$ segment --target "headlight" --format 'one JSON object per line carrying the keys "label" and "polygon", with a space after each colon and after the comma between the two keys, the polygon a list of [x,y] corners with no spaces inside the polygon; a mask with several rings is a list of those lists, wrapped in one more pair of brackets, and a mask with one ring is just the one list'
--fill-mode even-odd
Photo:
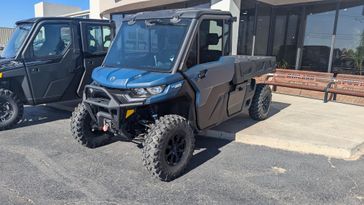
{"label": "headlight", "polygon": [[162,93],[164,89],[165,88],[161,86],[157,86],[155,87],[147,88],[147,91],[152,95],[156,95]]}
{"label": "headlight", "polygon": [[144,88],[137,88],[133,90],[135,95],[138,97],[145,97],[149,94],[148,93]]}
{"label": "headlight", "polygon": [[133,95],[130,97],[145,98],[162,93],[164,90],[165,86],[155,86],[157,87],[143,88],[136,88],[132,90]]}

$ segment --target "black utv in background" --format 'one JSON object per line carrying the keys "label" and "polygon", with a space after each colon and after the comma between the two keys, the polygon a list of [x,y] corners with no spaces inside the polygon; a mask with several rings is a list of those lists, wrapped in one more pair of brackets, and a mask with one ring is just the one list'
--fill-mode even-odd
{"label": "black utv in background", "polygon": [[33,105],[63,101],[73,100],[81,97],[83,92],[84,86],[90,82],[92,70],[101,64],[111,43],[113,35],[113,23],[109,21],[71,18],[35,18],[18,22],[14,33],[1,55],[0,62],[0,131],[9,128],[21,120],[23,113],[23,105]]}

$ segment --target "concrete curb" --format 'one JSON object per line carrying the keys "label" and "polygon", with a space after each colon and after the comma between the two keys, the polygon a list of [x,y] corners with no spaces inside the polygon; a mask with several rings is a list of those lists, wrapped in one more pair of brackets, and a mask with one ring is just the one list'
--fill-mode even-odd
{"label": "concrete curb", "polygon": [[287,140],[281,140],[276,138],[272,138],[260,136],[247,135],[243,136],[236,136],[236,134],[222,131],[213,130],[209,130],[204,133],[205,136],[219,139],[229,140],[241,143],[252,145],[264,146],[276,149],[279,149],[289,151],[298,152],[306,154],[324,155],[325,156],[339,159],[352,160],[356,160],[360,158],[364,153],[364,143],[357,146],[351,149],[347,149],[338,147],[333,147],[311,143],[301,142],[303,141]]}

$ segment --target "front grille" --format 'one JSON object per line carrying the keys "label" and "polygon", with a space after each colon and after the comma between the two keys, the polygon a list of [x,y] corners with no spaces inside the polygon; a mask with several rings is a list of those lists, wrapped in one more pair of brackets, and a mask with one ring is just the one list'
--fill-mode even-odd
{"label": "front grille", "polygon": [[[124,89],[116,89],[101,87],[103,86],[97,86],[104,89],[90,88],[86,88],[89,90],[86,90],[86,98],[89,99],[97,99],[99,100],[104,99],[105,102],[111,100],[109,96],[110,95],[112,95],[114,99],[115,99],[121,103],[126,103],[128,102],[126,97],[124,96],[130,94],[130,90]],[[105,89],[106,91],[106,92],[104,91]]]}

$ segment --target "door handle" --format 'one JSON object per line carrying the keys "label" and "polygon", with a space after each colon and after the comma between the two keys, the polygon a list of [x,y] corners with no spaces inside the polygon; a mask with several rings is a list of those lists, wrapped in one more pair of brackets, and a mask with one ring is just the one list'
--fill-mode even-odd
{"label": "door handle", "polygon": [[205,70],[201,70],[198,75],[198,79],[202,79],[205,78],[208,70],[206,68]]}

